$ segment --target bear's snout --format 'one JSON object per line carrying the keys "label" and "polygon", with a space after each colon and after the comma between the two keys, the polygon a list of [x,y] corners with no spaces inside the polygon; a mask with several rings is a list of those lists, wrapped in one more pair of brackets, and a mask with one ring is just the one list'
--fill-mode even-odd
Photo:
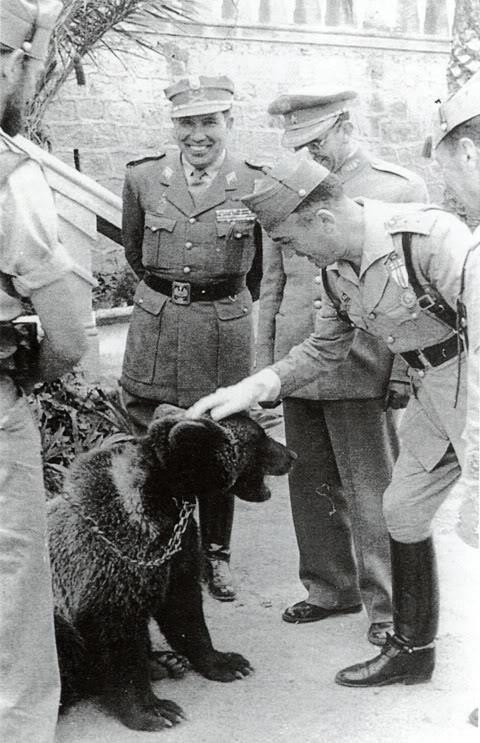
{"label": "bear's snout", "polygon": [[287,474],[290,470],[294,462],[299,457],[296,453],[281,443],[269,438],[267,439],[268,445],[264,457],[265,474],[277,476]]}

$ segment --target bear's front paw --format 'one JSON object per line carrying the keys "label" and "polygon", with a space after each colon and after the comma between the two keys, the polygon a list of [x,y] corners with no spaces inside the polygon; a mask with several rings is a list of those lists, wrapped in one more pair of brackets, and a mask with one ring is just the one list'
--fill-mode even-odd
{"label": "bear's front paw", "polygon": [[158,698],[152,694],[147,702],[140,707],[134,707],[121,714],[121,718],[125,725],[131,729],[152,732],[171,727],[185,718],[185,714],[180,706],[170,700]]}
{"label": "bear's front paw", "polygon": [[211,655],[196,664],[199,672],[208,679],[223,682],[228,682],[248,676],[254,670],[248,660],[241,655],[236,653],[225,653],[214,651]]}

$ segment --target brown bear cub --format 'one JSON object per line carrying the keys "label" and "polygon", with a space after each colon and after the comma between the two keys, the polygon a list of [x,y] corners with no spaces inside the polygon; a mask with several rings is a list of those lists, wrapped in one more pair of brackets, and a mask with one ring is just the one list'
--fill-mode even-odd
{"label": "brown bear cub", "polygon": [[185,655],[195,670],[211,680],[227,682],[247,675],[252,670],[248,660],[236,653],[221,653],[213,647],[203,614],[201,587],[201,560],[196,526],[192,513],[196,500],[211,492],[221,499],[228,491],[247,501],[262,501],[270,497],[263,476],[287,474],[296,455],[267,436],[262,427],[245,415],[235,415],[217,424],[207,417],[188,421],[182,409],[162,404],[145,437],[93,451],[78,458],[70,470],[64,494],[49,503],[49,528],[58,649],[62,681],[62,708],[81,698],[96,696],[105,708],[132,729],[155,731],[180,721],[183,711],[172,701],[159,699],[152,691],[149,660],[151,652],[148,624],[152,617],[175,652]]}

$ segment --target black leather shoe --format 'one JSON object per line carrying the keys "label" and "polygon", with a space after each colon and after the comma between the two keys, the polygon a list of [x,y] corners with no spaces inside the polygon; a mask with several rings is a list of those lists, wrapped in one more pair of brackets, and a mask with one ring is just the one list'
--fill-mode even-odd
{"label": "black leather shoe", "polygon": [[362,605],[360,604],[349,607],[343,608],[328,609],[323,607],[311,604],[305,601],[301,601],[286,609],[282,615],[282,619],[289,623],[305,623],[319,621],[326,618],[342,614],[357,613],[362,611]]}
{"label": "black leather shoe", "polygon": [[430,681],[433,672],[435,656],[433,647],[414,649],[409,647],[396,637],[388,635],[385,645],[382,650],[381,654],[370,660],[363,663],[359,663],[342,670],[336,676],[334,681],[338,684],[351,687],[366,687],[387,685],[396,683],[415,684]]}
{"label": "black leather shoe", "polygon": [[220,601],[233,601],[236,597],[236,592],[233,586],[233,582],[228,562],[227,560],[213,557],[206,557],[206,563],[207,583],[210,594],[216,599]]}
{"label": "black leather shoe", "polygon": [[367,636],[368,641],[372,644],[378,646],[384,646],[388,635],[393,633],[393,621],[387,622],[376,622],[371,624],[368,631]]}

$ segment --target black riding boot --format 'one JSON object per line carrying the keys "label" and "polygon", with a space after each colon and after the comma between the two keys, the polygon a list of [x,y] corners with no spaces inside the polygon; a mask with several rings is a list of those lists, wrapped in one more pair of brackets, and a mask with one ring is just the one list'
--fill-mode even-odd
{"label": "black riding boot", "polygon": [[229,565],[230,555],[230,543],[234,512],[234,495],[225,495],[220,498],[216,496],[202,497],[199,503],[200,525],[202,547],[205,557],[205,570],[209,591],[214,598],[221,601],[231,601],[236,597]]}
{"label": "black riding boot", "polygon": [[433,541],[429,538],[420,542],[407,544],[390,539],[391,551],[394,635],[388,637],[381,654],[370,660],[344,669],[337,674],[335,681],[339,684],[347,686],[378,686],[396,683],[414,684],[427,681],[431,678],[434,667],[434,648],[432,644],[437,631],[439,610],[437,577]]}

